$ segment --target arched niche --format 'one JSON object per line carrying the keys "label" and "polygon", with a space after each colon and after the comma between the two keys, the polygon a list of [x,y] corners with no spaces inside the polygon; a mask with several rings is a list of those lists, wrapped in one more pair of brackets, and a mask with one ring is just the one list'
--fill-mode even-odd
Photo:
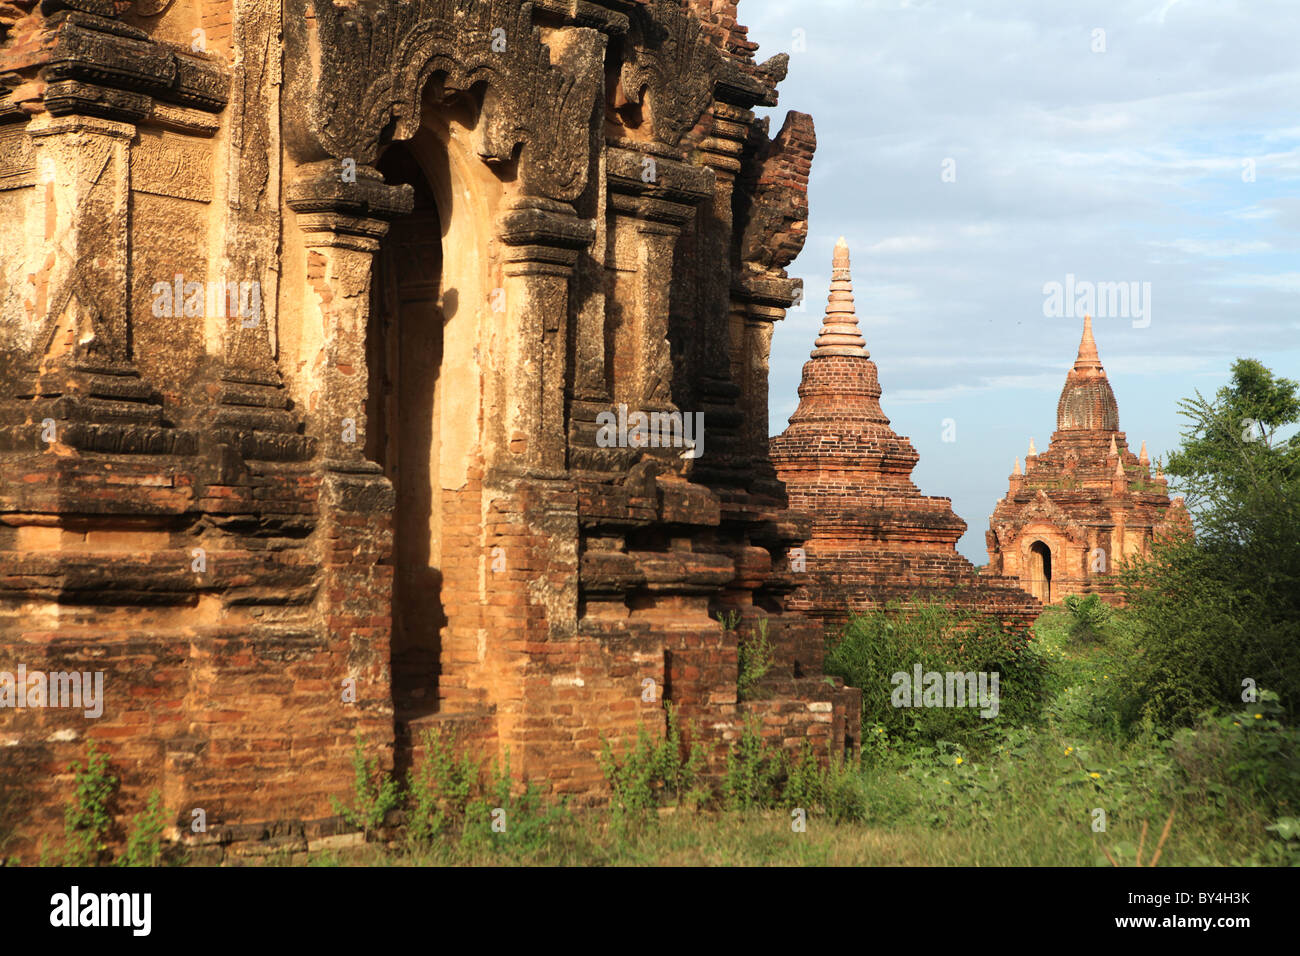
{"label": "arched niche", "polygon": [[472,628],[464,580],[456,579],[457,601],[446,600],[448,563],[461,574],[480,565],[484,542],[481,525],[467,531],[448,516],[463,515],[466,496],[478,500],[473,467],[489,458],[498,417],[493,398],[505,318],[493,292],[501,287],[500,268],[493,255],[495,226],[511,169],[489,168],[470,144],[480,114],[470,94],[443,100],[434,80],[415,136],[386,146],[375,164],[388,185],[409,184],[416,194],[412,213],[394,218],[374,257],[366,347],[368,371],[366,457],[380,465],[394,486],[393,676],[395,704],[408,714],[430,713],[438,708],[438,680],[446,664],[445,641],[448,627]]}

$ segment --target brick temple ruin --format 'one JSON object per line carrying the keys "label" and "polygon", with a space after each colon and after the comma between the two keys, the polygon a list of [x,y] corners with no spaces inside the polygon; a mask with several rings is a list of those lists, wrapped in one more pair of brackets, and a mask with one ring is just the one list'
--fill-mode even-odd
{"label": "brick temple ruin", "polygon": [[[812,740],[823,758],[856,745],[858,693],[821,674],[821,624],[783,607],[797,583],[786,554],[809,534],[809,520],[791,513],[767,450],[767,382],[770,335],[801,287],[785,270],[805,242],[813,121],[792,111],[774,137],[754,109],[775,105],[786,58],[760,61],[726,0],[8,0],[0,4],[0,671],[103,673],[102,716],[50,705],[0,708],[0,823],[17,837],[4,851],[34,858],[37,838],[59,833],[72,782],[67,767],[94,737],[122,777],[121,814],[134,813],[154,787],[180,825],[199,807],[224,839],[311,832],[351,790],[350,752],[357,734],[386,767],[407,768],[425,727],[449,726],[550,793],[598,799],[600,734],[621,748],[642,722],[661,729],[669,700],[718,753],[751,716],[784,747]],[[761,700],[737,700],[737,638],[716,617],[731,610],[747,629],[765,615],[777,655]],[[683,440],[676,423],[702,412],[708,432]],[[613,416],[629,424],[623,444],[598,440]],[[932,533],[955,539],[955,525],[943,518]]]}
{"label": "brick temple ruin", "polygon": [[1120,602],[1116,572],[1127,558],[1148,556],[1153,542],[1161,536],[1191,534],[1192,524],[1181,495],[1170,499],[1166,480],[1158,464],[1153,476],[1145,442],[1135,456],[1119,428],[1118,404],[1097,352],[1090,316],[1086,316],[1076,359],[1068,373],[1057,405],[1057,429],[1044,453],[1038,454],[1031,438],[1023,472],[1017,457],[1006,496],[996,505],[986,537],[991,570],[1017,578],[1021,586],[1044,604],[1059,603],[1066,595],[1097,593],[1110,603]]}
{"label": "brick temple ruin", "polygon": [[802,372],[798,406],[784,432],[770,440],[771,457],[779,477],[786,486],[791,507],[812,516],[812,533],[803,549],[806,570],[788,604],[830,625],[842,624],[849,615],[895,602],[928,601],[988,614],[1011,626],[1028,626],[1042,608],[1010,579],[979,572],[955,547],[968,525],[952,511],[950,498],[924,496],[909,478],[920,457],[908,440],[894,433],[881,407],[878,372],[861,335],[852,294],[849,249],[842,237],[834,249],[830,292],[823,326]]}

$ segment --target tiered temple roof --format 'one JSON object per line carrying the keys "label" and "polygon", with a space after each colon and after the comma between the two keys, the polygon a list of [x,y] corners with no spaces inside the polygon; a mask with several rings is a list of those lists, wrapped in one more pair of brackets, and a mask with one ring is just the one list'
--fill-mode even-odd
{"label": "tiered temple roof", "polygon": [[851,611],[861,611],[897,599],[939,600],[992,614],[1011,623],[1028,624],[1041,608],[1010,580],[981,574],[955,548],[967,525],[952,511],[950,498],[924,496],[909,477],[920,457],[907,439],[894,433],[881,407],[877,368],[865,346],[854,307],[848,247],[842,237],[835,247],[831,288],[824,322],[799,386],[800,403],[784,433],[770,440],[772,462],[787,489],[791,508],[812,515],[812,534],[805,544],[805,570],[796,576],[801,583],[790,599],[792,606],[831,624],[842,622]]}
{"label": "tiered temple roof", "polygon": [[986,536],[991,570],[1019,578],[1021,586],[1047,604],[1057,602],[1068,594],[1097,592],[1115,601],[1115,571],[1120,561],[1148,553],[1153,539],[1165,534],[1190,533],[1191,523],[1181,497],[1169,498],[1167,484],[1158,466],[1153,476],[1145,443],[1135,456],[1119,426],[1118,404],[1098,354],[1090,317],[1086,317],[1075,362],[1068,373],[1057,405],[1057,428],[1046,451],[1038,455],[1032,437],[1023,472],[1017,458],[1007,495],[997,504]]}

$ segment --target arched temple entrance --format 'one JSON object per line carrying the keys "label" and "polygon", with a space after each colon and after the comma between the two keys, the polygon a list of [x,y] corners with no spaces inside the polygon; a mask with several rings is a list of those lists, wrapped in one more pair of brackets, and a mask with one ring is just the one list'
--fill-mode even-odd
{"label": "arched temple entrance", "polygon": [[1030,546],[1029,553],[1030,589],[1034,596],[1045,605],[1051,603],[1052,558],[1050,548],[1040,540],[1035,542]]}

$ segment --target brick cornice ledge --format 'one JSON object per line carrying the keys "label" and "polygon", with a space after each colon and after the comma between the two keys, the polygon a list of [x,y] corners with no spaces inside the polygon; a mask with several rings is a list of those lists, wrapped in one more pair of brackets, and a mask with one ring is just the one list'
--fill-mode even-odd
{"label": "brick cornice ledge", "polygon": [[526,197],[516,201],[502,216],[499,223],[498,236],[505,248],[505,259],[511,272],[516,274],[541,272],[568,275],[575,266],[579,252],[595,240],[595,227],[591,221],[579,218],[570,204],[540,197]]}

